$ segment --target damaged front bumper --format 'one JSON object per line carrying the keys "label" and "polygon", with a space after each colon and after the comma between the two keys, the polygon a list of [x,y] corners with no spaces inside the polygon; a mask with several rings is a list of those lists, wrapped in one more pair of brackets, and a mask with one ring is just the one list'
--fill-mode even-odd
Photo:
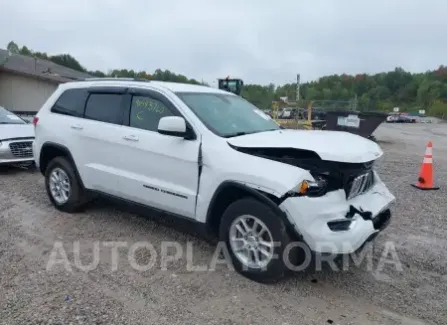
{"label": "damaged front bumper", "polygon": [[321,197],[289,197],[279,206],[285,213],[295,229],[312,251],[319,253],[348,254],[355,252],[367,241],[372,239],[389,224],[391,218],[390,205],[395,201],[395,197],[388,190],[377,174],[375,174],[375,185],[366,192],[347,201],[345,192],[341,190],[331,192]]}

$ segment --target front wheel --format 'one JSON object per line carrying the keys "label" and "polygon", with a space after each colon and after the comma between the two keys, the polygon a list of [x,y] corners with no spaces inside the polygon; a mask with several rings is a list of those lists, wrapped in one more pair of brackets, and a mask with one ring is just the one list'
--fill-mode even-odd
{"label": "front wheel", "polygon": [[283,221],[269,206],[253,198],[245,198],[234,202],[227,208],[222,217],[220,228],[220,240],[225,242],[235,269],[237,271],[244,276],[258,282],[273,282],[282,278],[285,274],[287,270],[287,261],[294,263],[284,253],[291,240]]}

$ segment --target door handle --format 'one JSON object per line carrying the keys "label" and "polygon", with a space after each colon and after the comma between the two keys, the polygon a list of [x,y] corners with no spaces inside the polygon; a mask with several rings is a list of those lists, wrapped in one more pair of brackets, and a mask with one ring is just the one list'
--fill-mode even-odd
{"label": "door handle", "polygon": [[75,124],[71,125],[72,130],[73,129],[82,130],[83,128],[83,126],[79,124]]}
{"label": "door handle", "polygon": [[129,135],[122,137],[126,140],[131,141],[139,141],[138,137],[134,135]]}

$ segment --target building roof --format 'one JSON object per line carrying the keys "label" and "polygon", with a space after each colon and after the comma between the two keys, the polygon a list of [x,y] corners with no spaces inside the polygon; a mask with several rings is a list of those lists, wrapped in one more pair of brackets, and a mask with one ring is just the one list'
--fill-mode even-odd
{"label": "building roof", "polygon": [[0,48],[0,70],[6,70],[20,74],[34,77],[58,83],[76,80],[80,80],[92,77],[91,75],[68,68],[57,64],[53,62],[19,54],[10,53],[6,50]]}

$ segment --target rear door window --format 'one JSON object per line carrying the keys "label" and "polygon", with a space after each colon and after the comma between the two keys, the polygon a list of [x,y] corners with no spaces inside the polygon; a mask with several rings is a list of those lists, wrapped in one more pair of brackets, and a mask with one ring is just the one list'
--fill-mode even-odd
{"label": "rear door window", "polygon": [[66,115],[74,116],[78,117],[82,117],[84,113],[85,102],[86,102],[88,95],[87,89],[69,89],[65,90],[53,106],[50,112]]}
{"label": "rear door window", "polygon": [[108,123],[117,124],[122,124],[123,118],[123,112],[122,105],[124,94],[103,93],[105,94],[97,93],[92,93],[88,98],[84,114],[85,118]]}

